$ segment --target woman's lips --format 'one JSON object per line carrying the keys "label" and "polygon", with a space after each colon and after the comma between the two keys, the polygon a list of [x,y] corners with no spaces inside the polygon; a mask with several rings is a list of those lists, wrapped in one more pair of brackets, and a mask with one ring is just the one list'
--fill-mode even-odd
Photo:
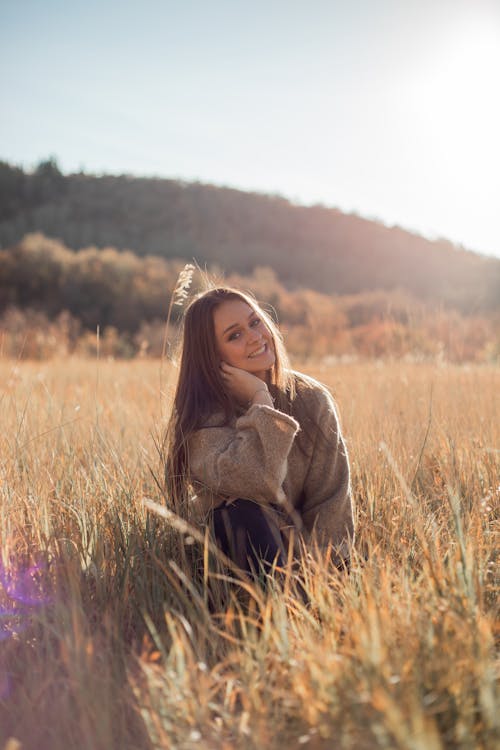
{"label": "woman's lips", "polygon": [[267,349],[268,348],[266,343],[264,343],[259,349],[255,350],[252,354],[248,355],[248,358],[254,358],[263,354],[266,353]]}

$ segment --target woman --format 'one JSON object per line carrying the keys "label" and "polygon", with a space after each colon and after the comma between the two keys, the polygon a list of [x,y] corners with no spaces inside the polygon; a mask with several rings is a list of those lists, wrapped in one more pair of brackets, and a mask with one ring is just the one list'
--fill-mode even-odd
{"label": "woman", "polygon": [[200,294],[189,304],[185,315],[179,376],[167,436],[166,484],[168,494],[179,512],[198,522],[212,524],[218,545],[239,567],[247,572],[285,563],[291,535],[295,541],[330,549],[336,565],[349,565],[349,545],[353,538],[353,521],[348,460],[333,399],[325,387],[311,378],[290,370],[281,334],[269,316],[248,295],[228,287],[219,287]]}

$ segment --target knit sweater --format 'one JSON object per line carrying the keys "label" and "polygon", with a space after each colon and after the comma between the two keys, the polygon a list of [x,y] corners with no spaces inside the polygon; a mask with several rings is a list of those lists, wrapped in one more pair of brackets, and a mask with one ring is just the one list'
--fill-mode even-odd
{"label": "knit sweater", "polygon": [[[250,499],[265,507],[277,523],[284,536],[292,528],[310,544],[314,538],[322,548],[331,543],[336,559],[348,558],[349,541],[354,534],[348,456],[341,433],[335,403],[327,388],[314,379],[296,373],[297,397],[290,415],[265,405],[253,405],[230,424],[224,426],[222,415],[214,414],[202,428],[193,433],[188,442],[190,475],[196,495],[191,502],[192,518],[205,523],[212,509],[237,498]],[[302,426],[298,420],[298,398],[301,404]],[[303,432],[299,445],[298,433]]]}

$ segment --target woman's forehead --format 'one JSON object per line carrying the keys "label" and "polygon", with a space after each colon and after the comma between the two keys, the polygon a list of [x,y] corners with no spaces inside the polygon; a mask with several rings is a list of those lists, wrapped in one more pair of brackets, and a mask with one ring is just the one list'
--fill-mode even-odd
{"label": "woman's forehead", "polygon": [[216,332],[223,332],[227,327],[235,324],[244,325],[255,311],[249,304],[242,300],[238,299],[232,299],[225,301],[218,305],[214,312],[214,324]]}

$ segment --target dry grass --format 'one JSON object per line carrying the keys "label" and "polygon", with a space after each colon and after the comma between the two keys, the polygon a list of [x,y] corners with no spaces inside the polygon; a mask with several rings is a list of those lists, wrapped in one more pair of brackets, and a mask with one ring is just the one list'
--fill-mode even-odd
{"label": "dry grass", "polygon": [[153,362],[104,363],[70,360],[57,363],[0,363],[0,503],[3,563],[0,607],[0,748],[12,737],[29,749],[194,748],[402,748],[428,750],[443,748],[493,748],[500,739],[495,641],[498,636],[498,512],[499,506],[498,371],[492,368],[371,363],[307,369],[331,387],[339,403],[351,455],[358,521],[358,552],[349,578],[312,559],[304,560],[301,581],[311,600],[307,607],[297,595],[292,574],[283,591],[274,586],[267,596],[251,587],[243,597],[235,586],[208,573],[199,560],[204,551],[143,508],[144,496],[162,502],[156,479],[161,471],[156,445],[163,426],[167,397],[160,398],[159,365]]}

